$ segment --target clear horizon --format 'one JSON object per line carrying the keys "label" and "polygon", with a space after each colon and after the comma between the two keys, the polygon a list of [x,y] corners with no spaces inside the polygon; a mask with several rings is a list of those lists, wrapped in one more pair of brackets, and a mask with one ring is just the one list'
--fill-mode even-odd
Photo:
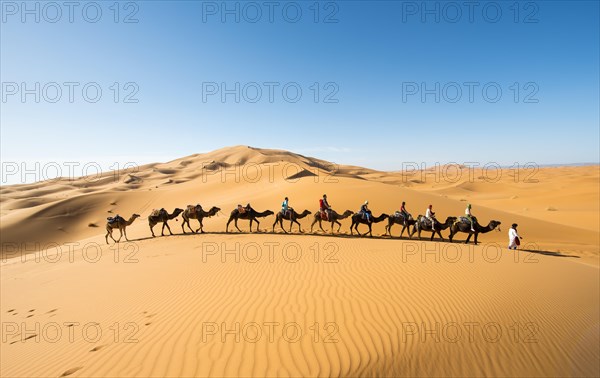
{"label": "clear horizon", "polygon": [[444,163],[469,161],[549,165],[598,164],[600,160],[599,2],[436,2],[333,1],[329,2],[281,2],[271,10],[261,2],[153,1],[110,3],[83,2],[72,8],[56,3],[3,1],[1,5],[0,72],[2,87],[0,125],[0,160],[4,163],[81,162],[125,163],[121,158],[139,165],[167,160],[238,144],[282,149],[338,163],[389,171],[400,169],[402,162]]}

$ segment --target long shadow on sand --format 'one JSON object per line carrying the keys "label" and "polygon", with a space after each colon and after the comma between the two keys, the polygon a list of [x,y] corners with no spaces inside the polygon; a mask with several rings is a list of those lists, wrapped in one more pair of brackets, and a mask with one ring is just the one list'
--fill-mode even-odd
{"label": "long shadow on sand", "polygon": [[[176,233],[172,235],[165,235],[165,237],[189,237],[205,235],[227,235],[232,236],[255,235],[275,235],[283,237],[290,236],[299,237],[312,237],[339,238],[354,239],[359,238],[381,240],[386,240],[390,242],[401,241],[423,241],[439,243],[449,243],[447,239],[441,240],[438,238],[432,241],[427,238],[420,239],[416,238],[409,239],[408,237],[391,237],[387,235],[370,236],[340,233],[333,234],[327,233],[312,233],[308,232],[294,233],[274,232],[265,230],[254,232],[232,232],[216,231],[200,233]],[[523,249],[519,249],[518,252],[527,252],[547,256],[573,258],[580,258],[580,256],[574,255],[565,255],[560,252],[543,250]],[[130,239],[130,242],[150,240],[162,237],[163,236],[149,237],[134,239]],[[454,244],[461,245],[465,245],[464,240],[455,240]],[[479,242],[478,245],[485,245],[485,242]],[[472,242],[467,245],[473,246]]]}

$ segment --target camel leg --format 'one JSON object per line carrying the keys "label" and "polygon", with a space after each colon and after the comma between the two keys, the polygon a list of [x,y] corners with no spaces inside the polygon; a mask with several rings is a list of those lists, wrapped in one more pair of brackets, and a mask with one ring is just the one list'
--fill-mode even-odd
{"label": "camel leg", "polygon": [[118,240],[117,239],[117,243],[121,241],[119,240],[121,240],[123,236],[123,232],[122,229],[119,228],[120,234],[120,236]]}
{"label": "camel leg", "polygon": [[153,228],[156,224],[152,222],[149,222],[149,226],[152,234],[152,237],[155,237],[155,235],[153,231]]}
{"label": "camel leg", "polygon": [[168,222],[165,221],[164,224],[168,230],[171,236],[172,235],[173,235],[172,231],[171,230],[169,224],[168,226]]}
{"label": "camel leg", "polygon": [[[287,232],[284,228],[283,222],[283,218],[281,218],[280,221],[280,226],[285,233],[287,233]],[[291,226],[290,228],[290,233],[291,231]]]}
{"label": "camel leg", "polygon": [[373,224],[369,223],[369,233],[370,237],[374,236],[372,234],[372,225]]}
{"label": "camel leg", "polygon": [[228,229],[229,225],[233,219],[233,217],[230,217],[227,223],[226,228],[226,233],[228,233]]}
{"label": "camel leg", "polygon": [[[302,233],[303,233],[303,229],[302,231],[300,223],[296,220],[292,221],[297,224],[299,228],[299,232]],[[292,229],[293,224],[292,226],[292,222],[290,225],[290,233]]]}
{"label": "camel leg", "polygon": [[276,217],[274,224],[273,222],[272,230],[273,234],[275,231],[275,225],[277,224],[278,220]]}
{"label": "camel leg", "polygon": [[117,242],[114,238],[112,234],[112,228],[107,227],[107,233],[106,240],[107,244],[109,244],[108,241],[108,236],[110,236],[112,240],[116,243]]}
{"label": "camel leg", "polygon": [[258,220],[259,219],[254,219],[254,220],[257,224],[256,230],[257,232],[261,232],[259,227],[260,223]]}
{"label": "camel leg", "polygon": [[201,231],[201,233],[204,233],[203,228],[203,223],[201,218],[198,219],[199,224],[199,228],[194,232],[197,233],[199,232],[197,231]]}
{"label": "camel leg", "polygon": [[279,219],[279,228],[280,226],[284,233],[285,232],[287,235],[287,231],[286,231],[284,227],[283,229],[283,218]]}
{"label": "camel leg", "polygon": [[471,238],[472,234],[470,233],[469,233],[467,238],[465,242],[465,244],[468,244]]}
{"label": "camel leg", "polygon": [[161,236],[164,236],[164,231],[166,223],[167,222],[163,222],[163,224],[161,230]]}
{"label": "camel leg", "polygon": [[[239,230],[238,224],[238,220],[237,217],[234,221],[234,224],[236,228],[240,233],[242,232],[240,228]],[[251,227],[251,224],[250,225]]]}
{"label": "camel leg", "polygon": [[475,233],[474,236],[474,244],[477,245],[478,243],[478,233]]}
{"label": "camel leg", "polygon": [[126,228],[123,228],[123,233],[125,237],[126,241],[130,241],[129,240],[126,234]]}
{"label": "camel leg", "polygon": [[311,233],[313,233],[313,229],[314,225],[317,221],[318,220],[314,219],[311,225]]}
{"label": "camel leg", "polygon": [[441,230],[437,232],[442,242],[443,240],[444,242],[444,239],[441,233]]}

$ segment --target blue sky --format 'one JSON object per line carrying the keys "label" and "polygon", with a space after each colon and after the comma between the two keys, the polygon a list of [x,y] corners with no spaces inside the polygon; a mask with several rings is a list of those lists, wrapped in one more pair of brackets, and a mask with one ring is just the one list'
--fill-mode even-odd
{"label": "blue sky", "polygon": [[[68,7],[40,2],[23,2],[2,1],[0,68],[2,86],[0,154],[4,162],[67,161],[133,161],[139,163],[160,161],[237,144],[286,149],[346,164],[355,164],[381,169],[400,169],[403,162],[433,162],[568,163],[599,161],[599,7],[597,1],[477,2],[465,2],[321,1],[273,2],[272,15],[266,2],[141,1],[120,3],[117,14],[113,2],[77,2],[70,23]],[[93,102],[97,87],[103,91],[97,102]],[[69,88],[73,88],[73,103],[69,98]],[[81,92],[87,83],[88,98]],[[223,89],[232,91],[222,99]],[[236,103],[236,82],[240,99]]]}

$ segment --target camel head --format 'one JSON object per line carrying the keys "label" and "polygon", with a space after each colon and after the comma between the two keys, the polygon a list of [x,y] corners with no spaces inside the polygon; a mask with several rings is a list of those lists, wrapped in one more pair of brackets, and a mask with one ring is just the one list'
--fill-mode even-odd
{"label": "camel head", "polygon": [[300,215],[305,216],[312,214],[312,212],[308,210],[304,210]]}
{"label": "camel head", "polygon": [[133,219],[139,218],[141,216],[138,214],[134,214],[130,217]]}
{"label": "camel head", "polygon": [[354,212],[350,210],[346,210],[342,215],[345,217],[348,217],[354,214]]}
{"label": "camel head", "polygon": [[213,206],[209,211],[210,214],[217,214],[221,209],[218,207],[217,206]]}
{"label": "camel head", "polygon": [[500,227],[499,227],[501,223],[500,221],[492,220],[491,220],[489,224],[490,231],[491,230],[498,229],[498,231],[500,231]]}
{"label": "camel head", "polygon": [[180,214],[185,210],[179,208],[175,208],[172,215],[171,214],[172,218],[174,218],[176,217]]}
{"label": "camel head", "polygon": [[265,218],[267,216],[273,215],[274,213],[274,212],[270,210],[266,210],[264,213]]}

